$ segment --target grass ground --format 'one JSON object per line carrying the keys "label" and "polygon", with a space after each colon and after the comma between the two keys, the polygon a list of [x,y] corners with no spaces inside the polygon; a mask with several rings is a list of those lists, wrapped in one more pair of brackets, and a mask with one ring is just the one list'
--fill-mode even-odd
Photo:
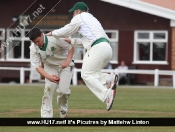
{"label": "grass ground", "polygon": [[[128,86],[124,87],[119,86],[117,89],[117,94],[112,108],[108,113],[105,109],[105,104],[96,98],[86,86],[71,86],[71,95],[69,99],[69,117],[72,118],[86,117],[90,118],[117,117],[115,118],[126,117],[155,117],[159,118],[168,117],[175,117],[175,107],[174,103],[175,99],[175,90],[171,88],[150,88],[132,87]],[[14,118],[21,117],[35,117],[40,117],[41,97],[42,99],[44,85],[0,85],[0,117],[16,117]],[[10,126],[8,127],[0,126],[0,132],[27,132],[31,131],[38,132],[57,132],[55,131],[64,132],[74,131],[79,132],[87,132],[91,131],[98,132],[156,132],[175,132],[175,127],[129,127],[130,126],[124,127],[117,126],[109,127],[110,126],[104,127],[57,127],[35,127],[31,126],[23,127],[14,127]],[[55,92],[53,100],[54,114],[55,118],[59,117],[59,110],[56,104],[56,99],[57,93]]]}

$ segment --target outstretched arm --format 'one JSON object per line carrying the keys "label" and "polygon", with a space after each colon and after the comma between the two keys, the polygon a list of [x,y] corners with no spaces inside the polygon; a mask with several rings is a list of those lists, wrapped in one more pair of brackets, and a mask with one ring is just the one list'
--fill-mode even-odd
{"label": "outstretched arm", "polygon": [[82,42],[80,38],[70,38],[72,39],[68,38],[63,39],[68,43],[73,45],[83,47],[83,46]]}
{"label": "outstretched arm", "polygon": [[63,38],[64,37],[68,37],[74,34],[78,31],[79,27],[74,25],[69,24],[67,25],[66,25],[62,28],[54,30],[46,34],[47,36],[51,36],[62,37]]}
{"label": "outstretched arm", "polygon": [[53,36],[62,37],[60,38],[68,37],[74,34],[78,31],[80,26],[81,26],[81,21],[80,16],[76,16],[75,18],[74,16],[70,23],[59,29],[54,30],[46,34],[48,36]]}

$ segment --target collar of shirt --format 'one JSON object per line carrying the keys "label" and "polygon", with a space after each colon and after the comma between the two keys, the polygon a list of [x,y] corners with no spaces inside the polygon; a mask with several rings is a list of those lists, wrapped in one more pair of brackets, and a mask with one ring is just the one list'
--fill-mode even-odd
{"label": "collar of shirt", "polygon": [[44,46],[42,47],[38,47],[41,49],[39,50],[45,51],[46,51],[46,50],[48,43],[48,39],[46,35],[42,35],[44,36]]}

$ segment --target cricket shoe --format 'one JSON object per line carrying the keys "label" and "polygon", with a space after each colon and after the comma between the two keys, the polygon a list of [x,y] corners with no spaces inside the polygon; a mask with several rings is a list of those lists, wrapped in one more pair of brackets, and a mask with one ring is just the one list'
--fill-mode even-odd
{"label": "cricket shoe", "polygon": [[108,89],[116,89],[117,86],[118,76],[119,75],[111,73],[107,81]]}
{"label": "cricket shoe", "polygon": [[63,111],[60,111],[60,118],[67,118],[67,112]]}
{"label": "cricket shoe", "polygon": [[112,107],[113,103],[115,97],[116,89],[110,89],[110,92],[107,97],[106,102],[106,108],[108,112]]}

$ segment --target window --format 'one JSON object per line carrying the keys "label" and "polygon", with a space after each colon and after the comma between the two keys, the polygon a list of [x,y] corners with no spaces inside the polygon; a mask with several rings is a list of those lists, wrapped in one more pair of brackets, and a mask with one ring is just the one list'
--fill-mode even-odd
{"label": "window", "polygon": [[7,39],[6,41],[10,44],[7,47],[6,54],[7,52],[7,57],[6,59],[10,61],[29,61],[30,55],[30,51],[29,46],[31,45],[31,41],[29,39],[27,35],[29,34],[27,34],[29,30],[29,29],[24,30],[20,30],[17,32],[15,32],[15,29],[8,29],[7,32]]}
{"label": "window", "polygon": [[[79,48],[79,46],[75,46],[74,55],[73,57],[75,62],[78,63],[82,63],[83,62],[83,58],[85,54],[86,50],[85,48],[80,46]],[[75,33],[75,34],[70,37],[72,38],[80,38],[80,34],[79,33]]]}
{"label": "window", "polygon": [[168,64],[167,61],[167,54],[168,38],[168,32],[166,31],[135,31],[134,48],[134,63],[137,64]]}
{"label": "window", "polygon": [[110,40],[109,39],[110,43],[110,44],[112,48],[113,54],[112,58],[110,62],[111,63],[115,64],[118,63],[118,31],[114,30],[105,30],[105,31],[108,36]]}
{"label": "window", "polygon": [[[113,51],[113,55],[111,61],[109,62],[115,64],[118,63],[118,31],[114,30],[105,30],[105,31],[108,36],[109,37],[111,46]],[[83,62],[83,58],[86,52],[86,51],[84,47],[77,47],[76,45],[74,55],[74,59],[76,63],[81,63]],[[80,38],[80,37],[79,33],[77,33],[73,35],[72,34],[71,38]]]}
{"label": "window", "polygon": [[[7,40],[9,44],[6,49],[7,57],[6,59],[10,61],[28,61],[29,63],[30,55],[30,50],[29,48],[32,42],[30,41],[28,37],[30,29],[20,30],[18,32],[14,32],[17,30],[13,29],[8,29],[7,32],[7,38],[6,42]],[[42,29],[41,28],[42,32],[46,33],[52,31],[51,29]]]}
{"label": "window", "polygon": [[[28,37],[28,33],[30,30],[31,29],[19,30],[18,32],[14,32],[17,30],[13,29],[8,29],[7,32],[7,38],[6,38],[9,44],[6,49],[6,54],[7,52],[6,59],[8,61],[25,61],[29,62],[30,60],[29,61],[30,55],[29,57],[30,51],[29,47],[31,44],[31,42]],[[110,62],[114,64],[117,64],[118,62],[118,31],[116,30],[105,30],[105,31],[108,36],[109,37],[111,46],[113,51],[113,55],[111,60]],[[86,51],[84,47],[75,47],[74,59],[76,63],[81,63],[83,62],[83,58],[86,52]],[[47,33],[53,30],[54,29],[42,29],[40,30],[44,33]],[[81,36],[77,33],[71,36],[73,38],[78,38]]]}

